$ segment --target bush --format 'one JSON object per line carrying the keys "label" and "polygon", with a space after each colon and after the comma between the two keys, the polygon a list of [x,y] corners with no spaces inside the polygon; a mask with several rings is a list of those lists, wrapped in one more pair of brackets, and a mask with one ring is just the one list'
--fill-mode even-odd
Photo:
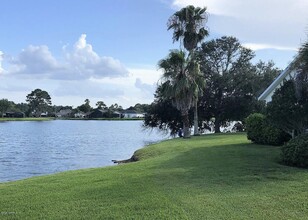
{"label": "bush", "polygon": [[308,168],[308,134],[304,134],[297,137],[291,140],[282,147],[282,162],[287,165],[299,167]]}
{"label": "bush", "polygon": [[259,144],[277,145],[281,145],[288,141],[292,137],[286,133],[279,129],[271,125],[263,114],[258,113],[254,113],[247,117],[245,121],[247,134],[247,138],[253,142]]}

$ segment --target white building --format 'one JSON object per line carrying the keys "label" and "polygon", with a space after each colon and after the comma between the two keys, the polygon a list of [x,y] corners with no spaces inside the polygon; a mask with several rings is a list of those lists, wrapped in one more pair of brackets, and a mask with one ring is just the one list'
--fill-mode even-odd
{"label": "white building", "polygon": [[134,110],[125,110],[127,111],[123,111],[122,114],[123,118],[144,118],[145,114],[143,113],[138,113]]}

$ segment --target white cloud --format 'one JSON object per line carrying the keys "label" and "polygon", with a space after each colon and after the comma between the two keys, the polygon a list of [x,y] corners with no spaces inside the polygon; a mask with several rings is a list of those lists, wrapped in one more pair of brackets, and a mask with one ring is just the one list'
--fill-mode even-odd
{"label": "white cloud", "polygon": [[93,78],[103,78],[107,77],[111,78],[118,77],[124,77],[128,76],[128,71],[120,61],[111,57],[103,56],[99,56],[93,49],[92,45],[86,42],[86,35],[82,34],[78,41],[75,43],[74,48],[70,51],[65,50],[65,57],[63,62],[53,56],[49,49],[46,45],[36,46],[31,45],[24,49],[22,51],[19,55],[8,60],[8,73],[29,76],[36,74],[36,77],[44,78],[68,80],[77,80]]}
{"label": "white cloud", "polygon": [[156,87],[156,84],[149,84],[142,82],[143,81],[139,78],[137,78],[135,82],[135,87],[141,90],[142,92],[145,96],[149,96],[153,97]]}
{"label": "white cloud", "polygon": [[87,80],[82,82],[78,81],[63,82],[59,84],[58,85],[56,89],[55,89],[53,93],[54,95],[59,97],[74,96],[88,98],[109,98],[111,97],[115,99],[123,95],[124,95],[124,91],[120,88],[119,87],[115,87],[112,85],[99,83],[97,82]]}
{"label": "white cloud", "polygon": [[0,52],[0,74],[4,72],[3,68],[2,67],[3,56],[3,52],[1,50]]}
{"label": "white cloud", "polygon": [[286,47],[274,45],[266,44],[247,43],[243,43],[242,45],[247,48],[249,48],[253,50],[258,50],[269,49],[284,50],[288,50],[286,51],[290,50],[297,51],[297,48],[295,47]]}
{"label": "white cloud", "polygon": [[105,56],[101,57],[93,50],[92,46],[86,42],[86,35],[82,34],[78,41],[75,43],[73,51],[66,54],[66,58],[68,63],[75,69],[77,73],[81,73],[89,77],[99,78],[110,77],[128,76],[128,72],[124,65],[120,61],[113,58]]}
{"label": "white cloud", "polygon": [[276,49],[288,49],[292,50],[299,47],[302,41],[306,39],[305,31],[307,30],[308,20],[308,0],[253,0],[235,0],[231,1],[227,0],[172,0],[172,6],[177,10],[188,5],[193,5],[202,7],[206,6],[210,16],[209,17],[208,25],[210,29],[210,34],[223,35],[232,35],[238,38],[243,42],[249,43],[252,45],[262,45],[262,48],[272,49],[274,44]]}
{"label": "white cloud", "polygon": [[59,66],[56,60],[52,55],[47,46],[36,46],[30,45],[19,54],[17,58],[12,58],[11,62],[11,66],[9,68],[9,73],[11,73],[16,74],[14,73],[23,74],[38,74],[47,75],[59,69]]}

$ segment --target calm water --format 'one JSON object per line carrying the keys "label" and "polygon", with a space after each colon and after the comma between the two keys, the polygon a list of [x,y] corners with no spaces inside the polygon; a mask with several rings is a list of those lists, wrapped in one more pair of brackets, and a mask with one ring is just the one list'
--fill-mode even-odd
{"label": "calm water", "polygon": [[49,174],[63,171],[112,165],[111,159],[127,159],[131,157],[134,151],[144,146],[167,138],[167,136],[158,132],[151,132],[143,130],[141,121],[76,121],[54,120],[56,121],[34,122],[4,122],[0,123],[0,182],[16,180],[38,175]]}

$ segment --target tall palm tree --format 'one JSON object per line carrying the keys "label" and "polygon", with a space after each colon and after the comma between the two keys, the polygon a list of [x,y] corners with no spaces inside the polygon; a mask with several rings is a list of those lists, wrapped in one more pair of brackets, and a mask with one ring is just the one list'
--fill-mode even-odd
{"label": "tall palm tree", "polygon": [[[205,27],[205,22],[207,21],[207,17],[206,8],[195,7],[190,5],[173,14],[169,19],[167,26],[168,26],[168,30],[173,29],[173,41],[179,41],[189,53],[189,59],[193,62],[197,62],[194,53],[196,49],[198,44],[208,35],[208,31]],[[198,111],[197,113],[198,94],[194,100],[194,108],[195,106],[194,115],[194,135],[199,135],[198,126]],[[200,74],[195,72],[199,69],[195,69],[190,73],[193,78],[194,74],[198,75]],[[197,92],[201,92],[202,88],[197,86]]]}
{"label": "tall palm tree", "polygon": [[189,138],[190,136],[189,111],[194,104],[199,88],[203,86],[204,81],[201,76],[197,78],[193,73],[200,73],[199,66],[196,62],[192,62],[188,61],[184,52],[177,50],[171,51],[166,59],[162,59],[159,63],[159,68],[163,70],[162,84],[160,86],[162,94],[167,98],[171,100],[173,105],[179,110],[182,116],[183,122],[183,128],[184,138]]}

